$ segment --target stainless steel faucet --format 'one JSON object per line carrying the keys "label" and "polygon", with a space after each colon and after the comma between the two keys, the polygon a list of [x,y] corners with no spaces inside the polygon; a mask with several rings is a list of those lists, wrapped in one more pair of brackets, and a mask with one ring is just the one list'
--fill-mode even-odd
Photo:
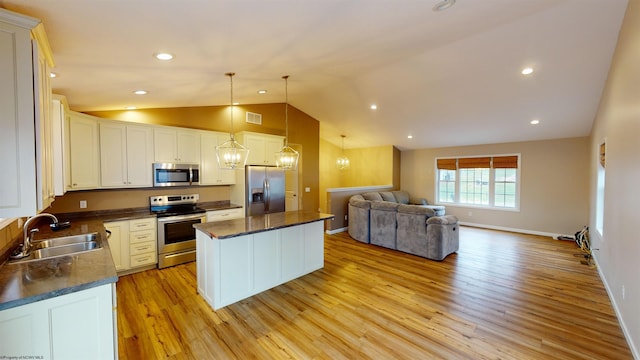
{"label": "stainless steel faucet", "polygon": [[24,224],[23,227],[23,241],[22,248],[18,251],[14,252],[11,256],[11,258],[16,259],[22,258],[28,256],[30,252],[32,239],[34,234],[38,229],[29,230],[30,225],[39,219],[43,217],[48,217],[54,225],[58,225],[58,219],[54,215],[47,213],[41,213],[29,218]]}

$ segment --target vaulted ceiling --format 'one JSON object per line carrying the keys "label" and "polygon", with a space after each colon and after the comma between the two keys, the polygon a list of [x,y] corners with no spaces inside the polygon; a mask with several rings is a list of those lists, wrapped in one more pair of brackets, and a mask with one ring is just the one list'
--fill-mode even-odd
{"label": "vaulted ceiling", "polygon": [[[73,111],[119,110],[131,105],[140,108],[224,105],[229,103],[229,82],[224,72],[234,71],[234,97],[241,103],[284,103],[284,83],[280,76],[289,75],[289,103],[320,121],[321,137],[340,146],[340,134],[346,135],[345,148],[390,145],[406,149],[520,141],[585,136],[589,134],[606,78],[627,2],[623,0],[458,0],[447,11],[432,11],[438,0],[143,0],[0,0],[0,7],[42,19],[54,53],[58,77],[52,80],[54,92],[66,96]],[[171,52],[175,59],[163,63],[152,56],[160,52]],[[535,71],[526,77],[520,73],[525,66]],[[148,95],[133,95],[136,89],[147,89]],[[535,119],[541,123],[534,126],[529,123]],[[265,88],[268,94],[256,93]]]}

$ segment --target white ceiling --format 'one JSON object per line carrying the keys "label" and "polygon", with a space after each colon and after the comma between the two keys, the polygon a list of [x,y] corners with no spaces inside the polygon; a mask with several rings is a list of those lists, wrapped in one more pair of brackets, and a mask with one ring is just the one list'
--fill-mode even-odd
{"label": "white ceiling", "polygon": [[[66,95],[72,109],[79,111],[121,109],[133,104],[140,108],[224,105],[229,103],[229,81],[224,72],[234,71],[234,97],[239,103],[284,103],[284,82],[280,76],[289,74],[289,103],[320,121],[321,137],[340,146],[340,134],[345,134],[345,148],[394,145],[401,149],[409,149],[585,136],[589,135],[626,7],[627,0],[458,0],[454,6],[443,12],[431,11],[437,0],[0,0],[0,7],[43,19],[54,54],[58,77],[52,80],[55,93]],[[164,51],[175,54],[174,61],[160,62],[151,55]],[[524,66],[532,66],[536,71],[527,78],[519,73]],[[148,89],[149,95],[133,95],[132,90]],[[257,95],[257,89],[268,89],[268,95]],[[528,124],[533,118],[541,121],[536,127]],[[368,108],[373,102],[379,106],[374,112]]]}

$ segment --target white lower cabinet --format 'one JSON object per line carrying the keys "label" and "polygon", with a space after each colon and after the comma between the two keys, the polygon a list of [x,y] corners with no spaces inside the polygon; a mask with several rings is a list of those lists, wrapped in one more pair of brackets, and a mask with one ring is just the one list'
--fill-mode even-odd
{"label": "white lower cabinet", "polygon": [[115,332],[115,284],[106,284],[100,286],[0,311],[0,339],[2,339],[2,355],[8,358],[70,359],[113,359],[117,356]]}
{"label": "white lower cabinet", "polygon": [[144,218],[127,221],[104,222],[105,228],[111,232],[109,239],[109,244],[115,265],[118,272],[126,271],[140,267],[157,264],[157,245],[156,218]]}
{"label": "white lower cabinet", "polygon": [[197,247],[197,284],[198,292],[215,310],[319,269],[324,266],[324,222],[319,221],[311,223],[218,240],[200,231],[196,231]]}
{"label": "white lower cabinet", "polygon": [[207,217],[206,222],[213,222],[227,220],[242,218],[244,217],[244,212],[242,208],[232,208],[234,209],[215,210],[207,211],[206,216]]}

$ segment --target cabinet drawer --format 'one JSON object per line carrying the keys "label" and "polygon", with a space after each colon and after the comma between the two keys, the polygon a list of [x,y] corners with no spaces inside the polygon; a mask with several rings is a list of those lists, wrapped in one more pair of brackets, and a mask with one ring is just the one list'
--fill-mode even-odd
{"label": "cabinet drawer", "polygon": [[207,222],[213,222],[233,219],[242,218],[244,217],[244,213],[242,208],[234,208],[236,209],[231,209],[211,211],[207,211]]}
{"label": "cabinet drawer", "polygon": [[151,230],[138,231],[134,231],[130,232],[129,237],[129,242],[130,244],[134,244],[142,242],[146,242],[150,241],[155,242],[156,240],[156,234],[155,229],[149,229]]}
{"label": "cabinet drawer", "polygon": [[142,230],[146,230],[150,229],[155,230],[156,226],[156,218],[144,218],[142,219],[130,220],[129,223],[130,229],[128,230],[132,232],[135,231]]}
{"label": "cabinet drawer", "polygon": [[156,256],[156,252],[151,252],[153,253],[147,253],[136,255],[131,256],[130,259],[130,267],[132,268],[141,266],[154,264],[157,263]]}
{"label": "cabinet drawer", "polygon": [[152,242],[144,242],[130,245],[130,256],[137,255],[151,252],[155,253],[156,251],[156,244],[153,240]]}

